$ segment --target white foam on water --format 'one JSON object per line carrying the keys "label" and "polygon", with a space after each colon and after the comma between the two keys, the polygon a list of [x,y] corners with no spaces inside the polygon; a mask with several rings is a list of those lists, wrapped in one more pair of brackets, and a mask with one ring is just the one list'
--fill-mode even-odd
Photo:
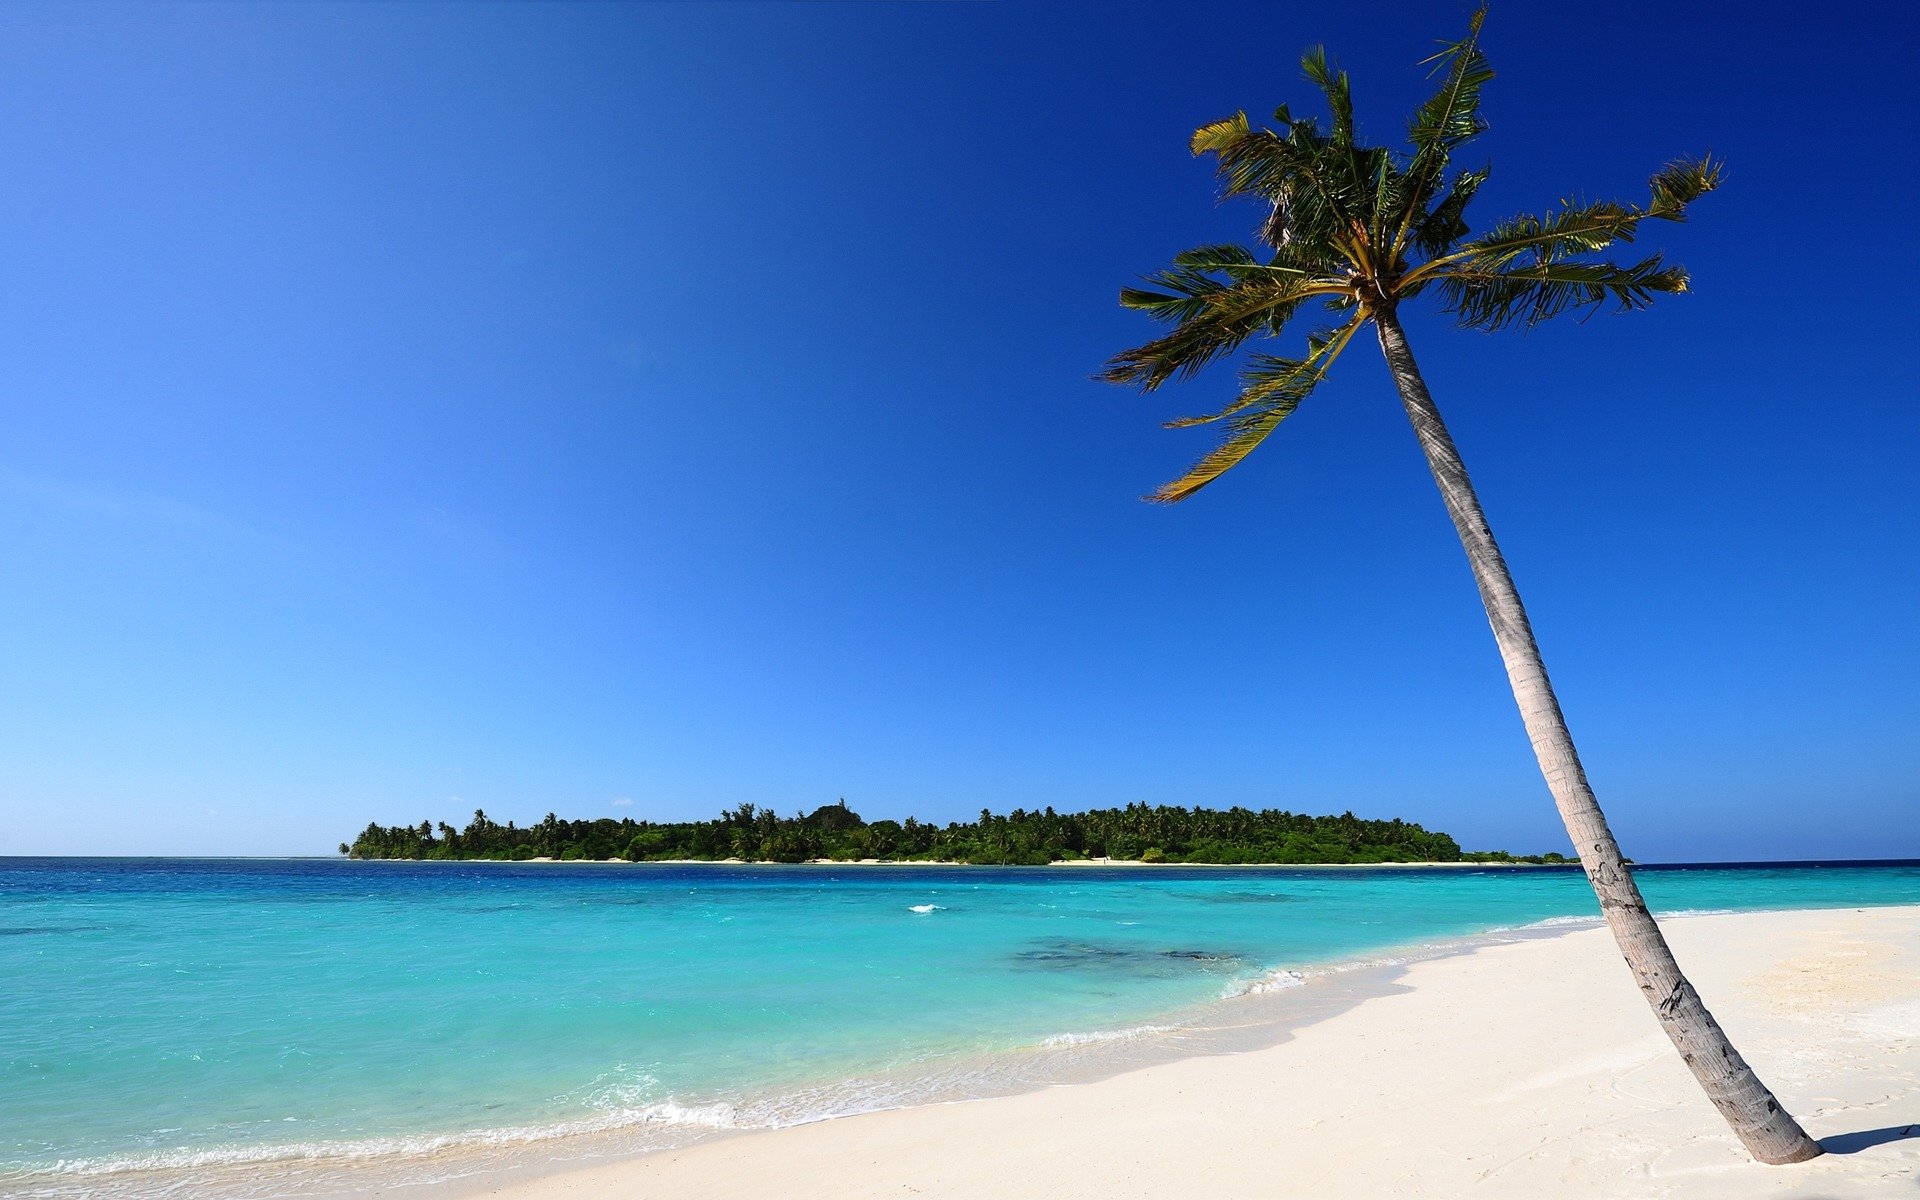
{"label": "white foam on water", "polygon": [[943,911],[945,906],[932,904],[917,905],[909,906],[909,911],[923,915],[938,911]]}
{"label": "white foam on water", "polygon": [[1046,1037],[1041,1044],[1046,1047],[1067,1047],[1125,1040],[1174,1031],[1178,1026],[1155,1024],[1148,1024],[1119,1029],[1084,1032],[1072,1032]]}
{"label": "white foam on water", "polygon": [[1241,979],[1229,983],[1223,993],[1223,998],[1229,999],[1242,996],[1271,993],[1303,985],[1306,979],[1301,972],[1289,969],[1278,969],[1253,979]]}
{"label": "white foam on water", "polygon": [[[1481,937],[1491,937],[1498,934],[1555,928],[1597,926],[1603,923],[1602,918],[1598,916],[1580,915],[1568,915],[1547,918],[1515,925],[1504,925],[1492,926],[1485,930]],[[1464,942],[1473,940],[1473,935],[1460,939]]]}
{"label": "white foam on water", "polygon": [[688,1106],[669,1101],[649,1106],[641,1113],[641,1124],[686,1125],[717,1129],[728,1129],[741,1127],[734,1106],[724,1102]]}
{"label": "white foam on water", "polygon": [[[1408,945],[1401,951],[1314,964],[1301,970],[1280,968],[1250,980],[1244,979],[1229,982],[1222,999],[1270,993],[1302,985],[1312,978],[1340,975],[1361,970],[1409,965],[1484,946],[1520,940],[1517,935],[1561,929],[1597,927],[1604,923],[1599,916],[1567,915],[1516,925],[1498,926],[1453,938],[1443,938]],[[1684,910],[1661,915],[1708,915],[1729,910]]]}
{"label": "white foam on water", "polygon": [[732,1104],[721,1102],[688,1105],[671,1100],[610,1110],[579,1119],[549,1124],[501,1127],[460,1133],[186,1149],[151,1154],[67,1159],[30,1166],[29,1173],[66,1176],[93,1176],[129,1172],[172,1171],[262,1163],[286,1163],[337,1160],[354,1161],[400,1157],[417,1157],[455,1149],[512,1146],[644,1126],[686,1126],[713,1129],[749,1128],[758,1122],[743,1122]]}

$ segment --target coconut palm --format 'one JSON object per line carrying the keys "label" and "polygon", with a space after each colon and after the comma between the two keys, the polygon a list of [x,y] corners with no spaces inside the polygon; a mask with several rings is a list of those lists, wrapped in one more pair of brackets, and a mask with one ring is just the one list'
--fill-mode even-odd
{"label": "coconut palm", "polygon": [[1609,926],[1641,990],[1682,1057],[1751,1153],[1768,1164],[1801,1161],[1822,1152],[1740,1057],[1680,969],[1632,877],[1584,774],[1521,601],[1452,439],[1422,379],[1398,316],[1400,304],[1428,293],[1464,327],[1489,330],[1532,326],[1562,314],[1646,308],[1657,294],[1686,291],[1686,272],[1653,254],[1630,263],[1604,257],[1608,247],[1632,241],[1648,220],[1681,221],[1690,203],[1718,185],[1720,166],[1706,159],[1675,161],[1652,176],[1646,203],[1570,202],[1543,214],[1514,217],[1475,236],[1464,219],[1468,204],[1488,176],[1487,167],[1455,168],[1461,149],[1487,128],[1478,111],[1482,89],[1494,75],[1478,45],[1483,9],[1463,39],[1429,59],[1440,88],[1410,119],[1406,150],[1357,143],[1349,81],[1318,48],[1306,52],[1302,68],[1330,106],[1330,126],[1277,109],[1273,128],[1256,128],[1242,113],[1197,130],[1192,152],[1215,158],[1224,195],[1252,197],[1266,209],[1257,251],[1240,245],[1211,245],[1183,253],[1142,287],[1122,290],[1121,304],[1172,324],[1166,335],[1113,357],[1102,378],[1152,391],[1237,351],[1250,340],[1281,335],[1311,306],[1331,312],[1328,323],[1309,332],[1298,358],[1251,352],[1241,364],[1239,394],[1218,413],[1168,422],[1171,428],[1219,422],[1226,437],[1193,467],[1149,497],[1162,503],[1185,500],[1236,465],[1295,411],[1362,329],[1371,324],[1423,452],[1467,555],[1536,757]]}

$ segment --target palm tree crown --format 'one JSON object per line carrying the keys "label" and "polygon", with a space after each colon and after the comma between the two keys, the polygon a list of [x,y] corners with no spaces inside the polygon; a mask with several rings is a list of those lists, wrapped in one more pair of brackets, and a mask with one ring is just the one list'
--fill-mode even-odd
{"label": "palm tree crown", "polygon": [[1149,498],[1167,503],[1185,499],[1238,463],[1291,413],[1322,379],[1356,332],[1379,312],[1432,288],[1464,327],[1490,329],[1529,325],[1612,302],[1624,310],[1644,308],[1656,293],[1686,291],[1687,273],[1655,254],[1627,265],[1598,256],[1615,243],[1630,242],[1645,219],[1683,221],[1688,203],[1718,185],[1721,167],[1707,158],[1674,161],[1653,176],[1647,204],[1570,200],[1545,214],[1516,216],[1472,237],[1464,213],[1490,169],[1453,169],[1458,151],[1487,128],[1479,112],[1481,91],[1494,74],[1478,44],[1484,9],[1473,17],[1468,37],[1429,58],[1442,84],[1409,120],[1408,152],[1356,143],[1349,76],[1332,68],[1322,47],[1309,50],[1301,60],[1306,77],[1324,93],[1331,115],[1331,129],[1279,107],[1273,129],[1251,127],[1244,112],[1196,130],[1191,150],[1215,156],[1224,197],[1253,196],[1271,208],[1259,231],[1262,253],[1237,244],[1203,246],[1178,255],[1170,267],[1121,292],[1121,304],[1174,324],[1170,333],[1112,358],[1101,378],[1151,391],[1171,378],[1189,376],[1258,335],[1280,335],[1307,303],[1319,300],[1336,320],[1309,333],[1302,358],[1253,353],[1242,366],[1239,395],[1218,413],[1170,421],[1170,428],[1224,421],[1227,436],[1212,452]]}

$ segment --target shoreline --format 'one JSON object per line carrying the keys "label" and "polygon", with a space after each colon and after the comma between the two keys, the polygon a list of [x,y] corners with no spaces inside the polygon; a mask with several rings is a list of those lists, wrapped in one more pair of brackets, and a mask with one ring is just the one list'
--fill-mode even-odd
{"label": "shoreline", "polygon": [[[259,1146],[194,1153],[181,1165],[122,1167],[77,1177],[133,1190],[127,1194],[252,1194],[263,1178],[274,1179],[275,1195],[340,1200],[369,1195],[392,1195],[417,1200],[459,1200],[511,1184],[551,1180],[595,1163],[639,1162],[686,1149],[866,1117],[1013,1098],[1046,1089],[1098,1083],[1132,1071],[1196,1057],[1243,1053],[1282,1041],[1299,1028],[1394,991],[1393,981],[1408,963],[1470,954],[1482,946],[1555,938],[1601,920],[1597,916],[1553,918],[1448,938],[1382,946],[1356,957],[1268,970],[1238,991],[1158,1013],[1129,1028],[1062,1031],[1035,1043],[973,1051],[938,1060],[929,1069],[867,1073],[767,1092],[775,1107],[795,1094],[878,1092],[912,1097],[840,1111],[810,1113],[778,1124],[739,1124],[708,1119],[711,1109],[734,1109],[732,1102],[664,1102],[676,1115],[660,1122],[646,1117],[394,1136],[300,1147]],[[788,868],[812,864],[744,864]],[[635,1149],[635,1136],[653,1143]]]}
{"label": "shoreline", "polygon": [[[1323,963],[1275,986],[1170,1012],[1137,1029],[1084,1031],[1018,1050],[993,1051],[952,1063],[945,1091],[922,1091],[923,1075],[871,1107],[819,1113],[773,1127],[728,1128],[693,1109],[658,1128],[646,1117],[595,1130],[494,1130],[442,1139],[412,1138],[413,1152],[315,1146],[316,1152],[176,1170],[120,1171],[90,1177],[118,1197],[179,1189],[337,1197],[376,1195],[432,1200],[493,1196],[522,1200],[612,1200],[617,1196],[894,1196],[910,1185],[929,1195],[1022,1197],[1133,1194],[1099,1164],[1063,1179],[1027,1131],[1129,1154],[1132,1143],[1111,1134],[1143,1110],[1203,1141],[1238,1128],[1250,1141],[1278,1136],[1318,1138],[1321,1127],[1369,1120],[1346,1111],[1352,1097],[1315,1098],[1323,1082],[1374,1088],[1378,1100],[1430,1074],[1465,1088],[1436,1108],[1472,1116],[1418,1160],[1468,1153],[1477,1138],[1505,1148],[1545,1105],[1510,1103],[1563,1078],[1593,1078],[1585,1101],[1641,1093],[1616,1067],[1663,1076],[1667,1098],[1657,1125],[1683,1116],[1692,1123],[1686,1144],[1723,1158],[1738,1151],[1658,1033],[1597,917],[1566,918],[1376,951],[1364,958]],[[1751,973],[1755,958],[1782,958],[1782,941],[1846,968],[1875,946],[1861,926],[1882,926],[1877,944],[1905,949],[1901,972],[1870,971],[1869,979],[1895,979],[1911,1009],[1904,1076],[1886,1095],[1896,1110],[1920,1101],[1920,941],[1920,905],[1672,915],[1662,918],[1688,968],[1740,1047],[1817,1137],[1861,1133],[1831,1122],[1856,1107],[1806,1102],[1807,1077],[1780,1075],[1778,1060],[1795,1052],[1757,1040],[1745,1017],[1753,998],[1728,985],[1728,962]],[[1007,1178],[980,1179],[959,1153],[930,1162],[921,1157],[930,1142],[965,1147],[955,1121],[1026,1165]],[[1597,996],[1605,997],[1608,1018],[1631,1033],[1632,1054],[1580,1035],[1563,1047],[1564,1017]],[[1377,1194],[1326,1174],[1320,1190],[1290,1192],[1276,1179],[1247,1180],[1248,1193],[1309,1196]],[[1247,1105],[1236,1094],[1264,1104],[1279,1098],[1294,1127],[1249,1131]],[[1817,1024],[1857,1024],[1861,1014],[1815,1005],[1804,1014]],[[1373,1147],[1341,1144],[1327,1170],[1371,1156]],[[1562,1059],[1571,1064],[1537,1088],[1516,1083]],[[1747,1198],[1773,1192],[1635,1192],[1630,1194]],[[1588,1196],[1536,1178],[1528,1195]],[[944,1189],[922,1185],[928,1171],[973,1182]],[[792,1170],[821,1172],[814,1190],[792,1185]],[[1474,1180],[1461,1178],[1456,1189],[1378,1194],[1456,1196]],[[1300,1049],[1330,1039],[1335,1048],[1296,1062]],[[1312,1081],[1275,1097],[1274,1080]],[[1905,1165],[1920,1172],[1920,1140],[1914,1140]],[[838,1163],[850,1154],[861,1166],[851,1180]],[[1373,1061],[1373,1074],[1355,1073],[1354,1054]],[[1220,1164],[1194,1159],[1186,1170],[1204,1173]],[[1469,1100],[1488,1086],[1513,1095]],[[1800,1066],[1820,1065],[1802,1045]]]}
{"label": "shoreline", "polygon": [[[1090,1078],[964,1102],[919,1104],[777,1128],[730,1131],[690,1146],[578,1167],[555,1164],[434,1186],[432,1196],[567,1200],[771,1195],[840,1199],[902,1195],[1041,1197],[1194,1194],[1309,1196],[1617,1197],[1624,1194],[1728,1200],[1827,1194],[1844,1181],[1847,1197],[1907,1196],[1920,1169],[1920,1127],[1903,1134],[1920,1110],[1920,905],[1671,916],[1662,920],[1686,966],[1746,1056],[1831,1153],[1793,1169],[1749,1163],[1653,1023],[1604,929],[1582,924],[1504,931],[1400,965],[1322,975],[1284,992],[1276,1010],[1359,984],[1332,1004],[1305,1004],[1306,1021],[1263,1030],[1248,1045],[1211,1048]],[[428,1195],[411,1187],[381,1194]]]}

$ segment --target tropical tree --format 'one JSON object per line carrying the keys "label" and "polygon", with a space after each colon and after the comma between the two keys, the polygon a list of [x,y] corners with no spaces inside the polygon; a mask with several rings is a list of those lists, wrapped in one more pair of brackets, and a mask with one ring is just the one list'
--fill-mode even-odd
{"label": "tropical tree", "polygon": [[1534,752],[1608,924],[1644,996],[1688,1066],[1754,1157],[1771,1164],[1805,1160],[1822,1152],[1736,1052],[1678,965],[1634,881],[1582,768],[1518,593],[1451,437],[1415,362],[1397,311],[1404,302],[1428,293],[1465,328],[1489,330],[1533,326],[1562,314],[1647,308],[1657,294],[1685,292],[1688,275],[1655,253],[1631,262],[1614,261],[1602,252],[1633,240],[1648,220],[1681,221],[1690,203],[1717,186],[1721,167],[1705,158],[1675,161],[1652,176],[1645,203],[1571,201],[1542,214],[1517,216],[1474,235],[1464,215],[1489,168],[1455,166],[1463,147],[1487,129],[1478,102],[1493,73],[1478,43],[1484,9],[1472,19],[1469,35],[1429,59],[1439,90],[1411,116],[1405,150],[1358,143],[1349,80],[1318,47],[1303,56],[1304,76],[1325,95],[1331,125],[1278,108],[1271,129],[1251,125],[1244,112],[1198,129],[1191,150],[1214,158],[1224,197],[1251,197],[1266,209],[1256,249],[1234,244],[1206,246],[1177,255],[1170,267],[1121,292],[1120,303],[1171,324],[1170,332],[1112,358],[1101,377],[1150,392],[1232,354],[1254,339],[1282,335],[1311,306],[1331,312],[1330,322],[1307,333],[1298,357],[1250,352],[1241,363],[1238,395],[1217,413],[1168,422],[1170,428],[1219,423],[1226,436],[1209,454],[1148,498],[1165,503],[1185,500],[1235,466],[1296,410],[1362,329],[1371,325],[1470,564]]}

